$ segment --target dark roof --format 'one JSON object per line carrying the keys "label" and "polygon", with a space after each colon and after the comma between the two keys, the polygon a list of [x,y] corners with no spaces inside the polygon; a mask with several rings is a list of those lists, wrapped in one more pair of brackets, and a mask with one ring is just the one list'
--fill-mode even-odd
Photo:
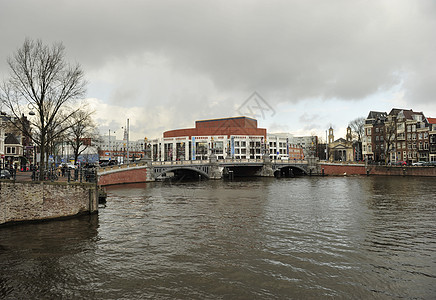
{"label": "dark roof", "polygon": [[415,118],[412,116],[420,115],[423,117],[421,118],[425,123],[425,117],[423,113],[424,112],[414,112],[411,108],[410,110],[402,109],[392,109],[390,113],[389,114],[390,116],[394,116],[396,117],[401,113],[404,115],[405,119],[409,120],[413,120]]}
{"label": "dark roof", "polygon": [[7,143],[8,145],[15,144],[20,144],[20,143],[16,137],[12,134],[8,134],[4,141],[5,146]]}
{"label": "dark roof", "polygon": [[384,120],[386,119],[387,115],[387,113],[386,112],[370,111],[366,120],[365,121],[366,124],[373,124],[379,120],[385,121]]}
{"label": "dark roof", "polygon": [[382,117],[386,117],[387,115],[387,113],[386,112],[370,111],[368,115],[367,119],[376,119]]}

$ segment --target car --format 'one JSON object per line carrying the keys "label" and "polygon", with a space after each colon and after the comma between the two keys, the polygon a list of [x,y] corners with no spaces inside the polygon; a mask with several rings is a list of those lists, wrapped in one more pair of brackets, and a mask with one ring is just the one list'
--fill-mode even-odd
{"label": "car", "polygon": [[412,163],[412,166],[421,166],[426,165],[427,162],[423,161],[420,161]]}
{"label": "car", "polygon": [[76,169],[77,167],[76,165],[69,163],[65,163],[61,165],[63,166],[61,167],[65,167],[71,169]]}
{"label": "car", "polygon": [[407,162],[403,161],[398,161],[394,163],[396,164],[395,165],[403,166],[407,165]]}
{"label": "car", "polygon": [[107,161],[100,163],[100,167],[110,166],[115,165],[116,165],[119,163],[115,160],[109,160],[111,161]]}
{"label": "car", "polygon": [[11,177],[11,175],[9,171],[4,169],[2,170],[0,170],[0,179],[10,179]]}

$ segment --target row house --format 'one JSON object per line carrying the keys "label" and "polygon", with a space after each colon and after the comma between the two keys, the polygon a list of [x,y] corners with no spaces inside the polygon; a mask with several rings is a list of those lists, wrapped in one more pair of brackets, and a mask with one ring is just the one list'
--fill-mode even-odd
{"label": "row house", "polygon": [[427,118],[428,123],[429,127],[429,161],[436,162],[436,118]]}
{"label": "row house", "polygon": [[[0,112],[0,168],[9,168],[13,166],[18,167],[30,166],[31,160],[28,156],[32,157],[32,152],[27,153],[27,147],[30,143],[30,138],[28,138],[24,135],[22,130],[18,129],[13,123],[16,123],[14,117],[8,116],[5,112]],[[25,126],[30,126],[27,120],[23,115],[23,120],[21,120]]]}
{"label": "row house", "polygon": [[405,161],[409,163],[420,161],[434,161],[435,157],[430,152],[430,133],[431,127],[428,121],[422,112],[414,112],[413,110],[397,109],[392,109],[390,113],[371,111],[365,121],[363,143],[363,152],[365,157],[368,161],[385,162],[390,162]]}
{"label": "row house", "polygon": [[362,139],[362,152],[366,160],[371,161],[385,161],[385,147],[384,143],[385,135],[384,124],[387,117],[387,113],[383,112],[371,111],[365,121],[364,128],[364,133]]}

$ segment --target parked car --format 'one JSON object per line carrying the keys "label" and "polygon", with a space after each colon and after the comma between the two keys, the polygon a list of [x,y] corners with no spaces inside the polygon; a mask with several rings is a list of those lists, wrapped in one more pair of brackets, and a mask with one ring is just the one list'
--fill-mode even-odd
{"label": "parked car", "polygon": [[116,165],[119,163],[115,160],[109,160],[111,161],[107,161],[100,163],[101,168],[102,167]]}
{"label": "parked car", "polygon": [[65,167],[71,169],[76,169],[77,167],[76,165],[69,163],[65,163],[61,165],[63,166],[61,167]]}
{"label": "parked car", "polygon": [[421,166],[426,165],[427,162],[423,161],[420,161],[412,163],[412,166]]}
{"label": "parked car", "polygon": [[396,164],[395,165],[403,166],[407,165],[407,162],[403,161],[398,161],[394,163]]}
{"label": "parked car", "polygon": [[11,175],[9,171],[4,169],[2,170],[0,170],[0,179],[10,179],[11,177]]}

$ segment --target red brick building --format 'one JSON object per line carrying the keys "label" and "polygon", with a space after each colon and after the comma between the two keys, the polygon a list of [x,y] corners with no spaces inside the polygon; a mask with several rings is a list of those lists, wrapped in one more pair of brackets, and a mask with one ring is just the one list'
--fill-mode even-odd
{"label": "red brick building", "polygon": [[190,138],[193,136],[207,136],[224,135],[228,137],[235,135],[262,136],[266,139],[267,129],[257,127],[257,120],[247,117],[233,117],[231,118],[213,119],[196,121],[195,128],[179,129],[167,131],[163,133],[163,138],[178,137],[184,137],[186,136]]}

